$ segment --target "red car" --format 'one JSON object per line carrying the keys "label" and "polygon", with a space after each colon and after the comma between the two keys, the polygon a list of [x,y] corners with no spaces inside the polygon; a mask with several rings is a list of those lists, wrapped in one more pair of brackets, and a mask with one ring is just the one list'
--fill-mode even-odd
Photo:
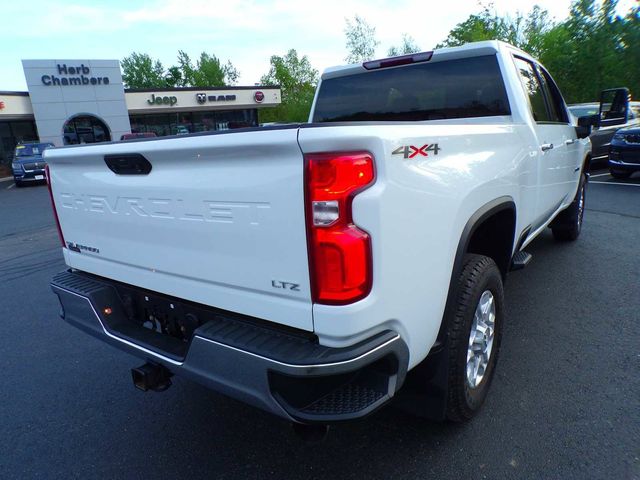
{"label": "red car", "polygon": [[157,135],[153,132],[137,132],[135,133],[131,133],[123,134],[120,139],[122,141],[137,139],[142,138],[148,138],[157,137]]}

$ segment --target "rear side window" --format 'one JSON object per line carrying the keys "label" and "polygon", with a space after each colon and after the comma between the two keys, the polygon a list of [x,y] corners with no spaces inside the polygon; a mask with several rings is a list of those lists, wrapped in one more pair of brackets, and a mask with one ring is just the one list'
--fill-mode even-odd
{"label": "rear side window", "polygon": [[533,116],[536,122],[546,122],[553,121],[547,111],[545,100],[542,88],[532,63],[520,58],[514,58],[515,62],[525,90],[528,96]]}
{"label": "rear side window", "polygon": [[313,118],[314,122],[374,121],[413,121],[509,115],[510,111],[502,76],[495,56],[491,55],[431,63],[421,63],[408,66],[384,69],[335,78],[322,81],[316,104]]}

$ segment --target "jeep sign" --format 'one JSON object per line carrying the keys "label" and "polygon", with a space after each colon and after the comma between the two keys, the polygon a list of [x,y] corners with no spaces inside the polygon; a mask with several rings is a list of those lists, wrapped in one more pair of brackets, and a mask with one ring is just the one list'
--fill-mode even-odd
{"label": "jeep sign", "polygon": [[156,96],[155,94],[151,94],[151,97],[146,101],[150,105],[167,105],[172,106],[177,104],[177,96]]}

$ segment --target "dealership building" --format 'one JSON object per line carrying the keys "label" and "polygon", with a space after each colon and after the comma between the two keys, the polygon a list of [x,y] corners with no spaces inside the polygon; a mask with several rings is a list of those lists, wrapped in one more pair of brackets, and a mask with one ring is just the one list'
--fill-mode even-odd
{"label": "dealership building", "polygon": [[259,109],[277,106],[281,101],[280,88],[270,86],[242,86],[218,88],[194,87],[159,89],[124,89],[119,60],[22,60],[28,92],[16,92],[0,91],[0,164],[9,162],[17,143],[32,141],[50,142],[57,146],[68,144],[89,143],[118,140],[128,132],[152,132],[158,136],[231,129],[259,125]]}

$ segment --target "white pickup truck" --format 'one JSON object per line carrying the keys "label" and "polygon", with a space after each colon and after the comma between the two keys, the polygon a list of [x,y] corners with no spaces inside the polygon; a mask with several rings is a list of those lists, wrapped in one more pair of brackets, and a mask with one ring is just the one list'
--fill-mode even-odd
{"label": "white pickup truck", "polygon": [[506,44],[492,41],[327,69],[318,87],[309,123],[60,148],[46,151],[50,190],[68,270],[55,276],[51,285],[61,304],[61,316],[69,323],[148,362],[132,371],[135,386],[147,391],[167,389],[172,375],[180,375],[297,423],[321,425],[364,416],[397,397],[398,404],[433,418],[461,421],[472,417],[483,403],[495,369],[504,321],[503,283],[509,271],[525,266],[531,256],[522,250],[548,226],[559,241],[576,240],[582,227],[589,153],[589,118],[572,126],[564,100],[549,73],[529,55]]}

